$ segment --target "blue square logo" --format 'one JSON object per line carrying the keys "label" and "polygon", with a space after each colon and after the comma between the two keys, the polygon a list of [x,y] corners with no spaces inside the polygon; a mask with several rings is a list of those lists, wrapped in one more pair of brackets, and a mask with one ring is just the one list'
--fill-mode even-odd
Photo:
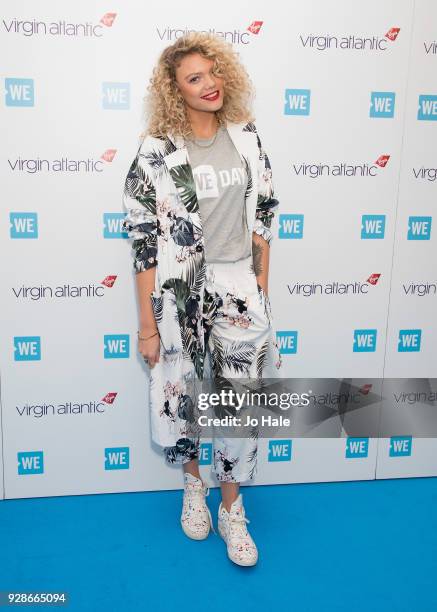
{"label": "blue square logo", "polygon": [[361,239],[383,239],[385,234],[385,215],[362,215],[361,226]]}
{"label": "blue square logo", "polygon": [[411,456],[412,448],[412,436],[393,436],[390,438],[389,457],[400,457]]}
{"label": "blue square logo", "polygon": [[395,100],[395,92],[371,92],[370,112],[369,115],[372,118],[394,118]]}
{"label": "blue square logo", "polygon": [[407,240],[430,240],[431,232],[432,216],[410,216],[408,220],[408,227]]}
{"label": "blue square logo", "polygon": [[130,458],[129,455],[129,447],[109,447],[105,449],[105,470],[112,470],[129,469]]}
{"label": "blue square logo", "polygon": [[102,94],[103,98],[102,103],[103,109],[118,110],[128,110],[130,107],[130,83],[102,82]]}
{"label": "blue square logo", "polygon": [[376,352],[377,329],[354,329],[353,352]]}
{"label": "blue square logo", "polygon": [[308,116],[310,112],[311,90],[307,89],[285,89],[285,99],[284,114],[289,115]]}
{"label": "blue square logo", "polygon": [[23,336],[21,337],[14,337],[13,341],[14,343],[14,361],[34,361],[41,360],[41,336]]}
{"label": "blue square logo", "polygon": [[279,239],[303,239],[304,214],[279,214]]}
{"label": "blue square logo", "polygon": [[346,459],[359,458],[364,458],[368,456],[368,452],[369,438],[363,437],[362,438],[356,437],[348,437],[346,440],[346,448],[345,457]]}
{"label": "blue square logo", "polygon": [[123,230],[123,222],[126,216],[126,213],[103,213],[103,222],[104,226],[103,237],[106,239],[111,239],[128,238],[128,232]]}
{"label": "blue square logo", "polygon": [[295,330],[288,330],[284,331],[276,331],[276,338],[280,354],[297,354],[297,346],[298,332]]}
{"label": "blue square logo", "polygon": [[34,80],[27,78],[5,78],[5,102],[6,106],[15,107],[34,107]]}
{"label": "blue square logo", "polygon": [[417,118],[418,120],[437,121],[437,95],[419,95],[418,106],[418,113]]}
{"label": "blue square logo", "polygon": [[129,358],[130,352],[130,338],[128,334],[109,334],[104,336],[104,359],[125,358]]}
{"label": "blue square logo", "polygon": [[10,212],[10,237],[13,239],[38,239],[38,221],[36,212]]}
{"label": "blue square logo", "polygon": [[199,465],[210,465],[212,462],[212,443],[201,443],[199,451]]}
{"label": "blue square logo", "polygon": [[268,462],[287,461],[291,461],[292,455],[292,440],[288,439],[280,440],[269,440],[268,453]]}
{"label": "blue square logo", "polygon": [[43,451],[28,451],[24,452],[17,452],[18,468],[18,475],[39,474],[44,474],[44,468]]}
{"label": "blue square logo", "polygon": [[399,329],[398,348],[398,352],[420,352],[421,348],[421,329]]}

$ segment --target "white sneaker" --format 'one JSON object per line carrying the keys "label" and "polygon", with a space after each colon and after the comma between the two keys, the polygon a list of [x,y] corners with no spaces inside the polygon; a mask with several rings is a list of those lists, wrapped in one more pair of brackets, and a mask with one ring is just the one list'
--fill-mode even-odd
{"label": "white sneaker", "polygon": [[181,517],[181,523],[183,531],[188,537],[198,540],[202,540],[208,537],[210,528],[215,532],[212,522],[211,514],[204,498],[209,495],[209,489],[202,481],[187,472],[184,475],[184,486],[183,505]]}
{"label": "white sneaker", "polygon": [[235,563],[242,566],[251,566],[256,564],[258,559],[258,553],[257,548],[252,538],[247,530],[246,523],[251,522],[245,516],[245,512],[242,501],[242,496],[241,492],[232,505],[229,513],[221,502],[218,513],[218,529],[221,536],[225,541],[227,545],[227,550],[229,558]]}

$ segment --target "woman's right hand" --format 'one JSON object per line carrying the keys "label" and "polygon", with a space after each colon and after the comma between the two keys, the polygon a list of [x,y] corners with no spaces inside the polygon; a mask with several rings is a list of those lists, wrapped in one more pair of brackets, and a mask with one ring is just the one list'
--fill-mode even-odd
{"label": "woman's right hand", "polygon": [[153,368],[156,363],[159,362],[160,350],[160,339],[159,332],[157,333],[157,329],[151,329],[144,329],[144,328],[140,330],[139,336],[142,338],[147,338],[147,340],[138,339],[138,349],[141,354],[150,367]]}

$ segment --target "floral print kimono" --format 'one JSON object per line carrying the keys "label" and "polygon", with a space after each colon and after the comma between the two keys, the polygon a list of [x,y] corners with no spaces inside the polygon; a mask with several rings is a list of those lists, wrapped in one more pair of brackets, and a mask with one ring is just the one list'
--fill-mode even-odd
{"label": "floral print kimono", "polygon": [[[205,262],[202,226],[194,178],[183,137],[169,135],[162,138],[147,136],[140,146],[125,180],[123,202],[126,213],[122,226],[132,240],[133,264],[136,274],[156,266],[155,287],[150,297],[161,341],[160,360],[150,371],[150,399],[152,440],[163,448],[168,462],[185,462],[197,456],[198,442],[189,435],[195,401],[189,382],[194,380],[202,381],[205,375],[205,357],[208,340],[208,313],[215,316],[218,311],[213,292],[207,290],[207,283],[211,276],[211,268]],[[278,201],[274,197],[271,168],[254,123],[240,124],[227,122],[226,128],[239,154],[248,179],[245,197],[246,216],[250,235],[254,232],[261,236],[270,244],[272,238],[271,223]],[[249,343],[248,325],[236,325],[237,317],[232,320],[235,330],[234,355],[215,353],[217,360],[227,363],[229,376],[263,376],[268,361],[277,370],[281,360],[271,320],[271,313],[267,295],[258,286],[259,300],[267,314],[269,322],[260,353],[248,355],[254,345]],[[237,306],[239,315],[244,314],[244,304],[234,296],[226,294]],[[223,480],[233,480],[226,477],[225,471],[230,470],[231,460],[223,456]],[[222,456],[224,451],[217,448],[217,456]]]}

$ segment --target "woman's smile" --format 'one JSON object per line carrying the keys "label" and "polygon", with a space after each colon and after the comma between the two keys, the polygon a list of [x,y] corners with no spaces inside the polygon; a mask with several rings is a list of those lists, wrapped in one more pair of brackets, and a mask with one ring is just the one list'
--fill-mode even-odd
{"label": "woman's smile", "polygon": [[200,97],[202,98],[202,99],[210,101],[216,101],[220,95],[220,94],[219,90],[216,90],[213,92]]}

